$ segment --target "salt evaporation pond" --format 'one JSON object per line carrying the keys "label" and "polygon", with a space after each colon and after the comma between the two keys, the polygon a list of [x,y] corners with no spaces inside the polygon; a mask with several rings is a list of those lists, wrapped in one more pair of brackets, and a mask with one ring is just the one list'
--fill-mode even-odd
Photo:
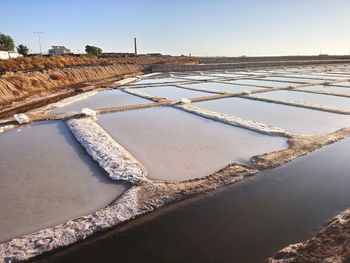
{"label": "salt evaporation pond", "polygon": [[122,229],[118,228],[94,239],[77,245],[55,254],[39,262],[44,263],[96,262],[111,263],[116,261],[127,262],[237,262],[251,263],[265,262],[268,257],[287,245],[303,241],[310,238],[323,228],[328,220],[343,210],[349,207],[350,193],[349,189],[350,181],[349,171],[350,165],[348,158],[350,146],[350,139],[327,146],[308,155],[297,159],[281,167],[271,170],[267,170],[232,186],[226,187],[217,192],[175,205],[170,211],[165,210],[161,215],[155,218],[131,223],[132,229]]}
{"label": "salt evaporation pond", "polygon": [[194,76],[201,75],[209,72],[205,71],[205,73],[201,71],[186,71],[184,72],[170,72],[170,75],[175,78],[181,77]]}
{"label": "salt evaporation pond", "polygon": [[343,75],[345,77],[350,77],[350,75],[348,69],[344,71],[337,71],[331,70],[333,71],[327,71],[327,74],[338,75]]}
{"label": "salt evaporation pond", "polygon": [[248,120],[252,120],[272,126],[278,127],[294,133],[309,134],[321,134],[330,133],[345,127],[350,126],[350,116],[325,112],[297,107],[289,106],[278,104],[239,98],[226,98],[224,99],[214,100],[196,103],[193,105],[203,108],[239,117]]}
{"label": "salt evaporation pond", "polygon": [[162,107],[156,108],[106,114],[99,116],[98,123],[119,143],[135,156],[146,168],[150,178],[164,180],[182,180],[206,176],[233,162],[247,163],[252,156],[285,148],[287,147],[285,138],[262,135],[257,133],[207,119],[175,109]]}
{"label": "salt evaporation pond", "polygon": [[237,85],[225,83],[211,82],[207,82],[205,83],[198,83],[185,85],[181,85],[181,86],[191,88],[206,90],[221,92],[234,93],[238,92],[238,93],[246,91],[251,91],[255,90],[264,89],[265,88]]}
{"label": "salt evaporation pond", "polygon": [[340,87],[335,86],[331,86],[315,85],[316,86],[311,86],[300,88],[297,90],[313,91],[317,91],[322,92],[335,94],[342,95],[350,95],[350,88]]}
{"label": "salt evaporation pond", "polygon": [[103,108],[122,106],[141,104],[150,103],[151,101],[129,94],[119,90],[106,90],[100,92],[85,99],[74,102],[65,106],[54,109],[49,113],[61,113],[75,111],[80,112],[84,108],[98,109]]}
{"label": "salt evaporation pond", "polygon": [[311,73],[309,74],[298,74],[288,75],[291,76],[305,78],[312,78],[322,80],[332,80],[339,79],[339,80],[343,79],[347,79],[349,77],[341,76],[335,76],[323,75],[319,74],[321,75],[316,74],[318,75],[314,75]]}
{"label": "salt evaporation pond", "polygon": [[215,77],[222,78],[232,78],[247,77],[247,75],[243,74],[226,73],[225,73],[224,72],[222,73],[209,73],[208,75]]}
{"label": "salt evaporation pond", "polygon": [[213,80],[218,78],[216,77],[205,75],[189,75],[187,76],[181,76],[181,79],[192,80]]}
{"label": "salt evaporation pond", "polygon": [[340,82],[333,85],[348,87],[350,86],[350,82]]}
{"label": "salt evaporation pond", "polygon": [[321,73],[316,73],[311,75],[314,77],[322,76],[322,77],[334,80],[346,80],[350,78],[350,75],[348,74],[337,74]]}
{"label": "salt evaporation pond", "polygon": [[286,82],[270,81],[259,80],[247,79],[243,79],[241,80],[229,81],[230,83],[235,84],[244,84],[253,86],[257,86],[276,87],[283,87],[294,86],[298,83],[293,84],[293,83]]}
{"label": "salt evaporation pond", "polygon": [[296,78],[287,77],[281,76],[277,76],[279,77],[268,77],[265,79],[279,81],[284,81],[298,83],[319,83],[323,81],[321,80],[310,79]]}
{"label": "salt evaporation pond", "polygon": [[139,85],[140,84],[159,84],[164,83],[177,82],[181,82],[185,81],[180,79],[174,78],[170,78],[170,77],[168,78],[159,78],[143,79],[139,81],[132,83],[131,85],[135,84]]}
{"label": "salt evaporation pond", "polygon": [[183,98],[192,98],[210,96],[214,95],[215,94],[203,92],[190,90],[183,89],[170,86],[163,86],[161,87],[154,87],[138,88],[137,90],[145,93],[150,95],[157,96],[169,99],[177,100]]}
{"label": "salt evaporation pond", "polygon": [[0,135],[0,174],[1,178],[0,191],[0,241],[6,240],[62,223],[70,219],[94,212],[106,206],[118,197],[126,188],[124,184],[115,183],[109,180],[108,176],[92,159],[75,140],[62,121],[38,123],[23,127],[21,131],[14,129]]}
{"label": "salt evaporation pond", "polygon": [[317,94],[302,92],[282,90],[283,91],[275,91],[262,93],[251,95],[253,97],[261,97],[265,98],[285,100],[289,100],[310,104],[322,105],[323,106],[346,110],[350,110],[350,98],[336,96]]}
{"label": "salt evaporation pond", "polygon": [[254,71],[246,70],[248,71],[243,71],[231,72],[237,74],[242,74],[246,76],[249,75],[252,77],[252,75],[257,75],[261,76],[271,74],[271,72],[269,71]]}

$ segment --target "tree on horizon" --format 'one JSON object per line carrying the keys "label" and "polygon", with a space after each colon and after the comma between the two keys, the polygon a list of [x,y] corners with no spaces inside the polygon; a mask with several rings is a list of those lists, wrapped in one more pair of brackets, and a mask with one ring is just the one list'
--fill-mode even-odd
{"label": "tree on horizon", "polygon": [[15,47],[14,41],[11,36],[0,33],[0,49],[6,51],[14,51]]}

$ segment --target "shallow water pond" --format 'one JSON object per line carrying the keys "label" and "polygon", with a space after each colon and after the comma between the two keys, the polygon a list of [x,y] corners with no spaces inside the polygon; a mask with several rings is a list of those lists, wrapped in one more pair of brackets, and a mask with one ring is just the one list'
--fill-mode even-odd
{"label": "shallow water pond", "polygon": [[333,132],[345,127],[350,127],[350,116],[325,112],[278,104],[239,98],[226,98],[222,99],[195,103],[193,105],[214,111],[236,116],[248,120],[252,120],[272,126],[278,127],[294,133],[311,134],[323,134]]}
{"label": "shallow water pond", "polygon": [[125,185],[110,181],[105,171],[101,169],[75,140],[63,121],[38,123],[27,126],[20,131],[13,129],[0,135],[0,175],[1,179],[0,190],[0,241],[16,237],[65,222],[70,219],[94,212],[99,209],[104,207],[114,200],[126,189]]}
{"label": "shallow water pond", "polygon": [[85,99],[74,102],[65,106],[54,109],[49,113],[61,113],[75,111],[79,112],[84,108],[98,109],[111,107],[131,105],[150,103],[151,101],[129,94],[119,90],[105,90],[107,91],[102,91]]}
{"label": "shallow water pond", "polygon": [[217,77],[221,79],[222,78],[234,78],[245,77],[248,75],[244,74],[240,74],[228,73],[222,72],[224,73],[213,73],[209,74],[210,76]]}
{"label": "shallow water pond", "polygon": [[297,90],[314,91],[329,93],[343,95],[350,95],[350,88],[344,88],[335,86],[331,86],[327,85],[328,86],[318,85],[314,85],[316,86],[312,86],[300,88]]}
{"label": "shallow water pond", "polygon": [[244,84],[254,86],[258,86],[275,87],[288,87],[296,84],[286,82],[270,81],[259,80],[247,79],[243,79],[245,80],[240,80],[230,81],[230,83],[235,84]]}
{"label": "shallow water pond", "polygon": [[256,96],[260,97],[278,99],[287,100],[291,100],[309,104],[316,104],[329,107],[346,110],[350,110],[350,98],[341,97],[337,96],[325,95],[308,93],[304,92],[290,91],[285,90],[281,91],[275,91],[250,95],[254,97]]}
{"label": "shallow water pond", "polygon": [[217,79],[217,77],[205,75],[190,75],[186,76],[181,76],[181,79],[192,80],[212,80]]}
{"label": "shallow water pond", "polygon": [[333,85],[336,85],[339,86],[337,85],[342,86],[349,87],[350,86],[350,82],[340,82]]}
{"label": "shallow water pond", "polygon": [[164,180],[182,180],[206,176],[233,162],[246,163],[255,155],[285,148],[287,147],[285,138],[267,136],[204,118],[175,109],[165,107],[106,114],[99,116],[98,123],[113,137],[139,160],[146,168],[150,178]]}
{"label": "shallow water pond", "polygon": [[311,75],[316,77],[321,76],[325,78],[334,79],[344,79],[342,78],[349,79],[350,77],[350,73],[346,74],[345,73],[341,74],[326,72],[323,72],[319,73],[311,73]]}
{"label": "shallow water pond", "polygon": [[154,87],[138,88],[137,90],[141,91],[148,94],[165,98],[170,99],[177,100],[183,98],[190,98],[188,99],[199,97],[210,96],[215,94],[203,92],[190,90],[169,86],[163,86],[161,87]]}
{"label": "shallow water pond", "polygon": [[339,80],[343,79],[347,79],[347,77],[341,76],[333,76],[327,75],[315,74],[309,73],[311,74],[289,74],[288,76],[300,77],[305,78],[311,78],[318,79],[322,81],[323,80],[334,80],[339,79]]}
{"label": "shallow water pond", "polygon": [[243,86],[241,85],[235,85],[227,83],[209,82],[206,83],[198,83],[194,84],[182,85],[180,86],[191,88],[207,90],[211,91],[226,92],[230,93],[249,91],[264,89],[260,87]]}
{"label": "shallow water pond", "polygon": [[270,80],[283,81],[294,82],[290,84],[293,85],[293,83],[319,83],[323,81],[321,80],[310,79],[302,78],[292,78],[285,76],[287,77],[281,76],[278,76],[274,77],[267,77],[266,79]]}
{"label": "shallow water pond", "polygon": [[177,82],[181,82],[181,79],[174,78],[170,77],[166,78],[157,78],[143,79],[139,81],[131,83],[134,84],[138,84],[136,85],[143,84],[157,84],[164,83]]}

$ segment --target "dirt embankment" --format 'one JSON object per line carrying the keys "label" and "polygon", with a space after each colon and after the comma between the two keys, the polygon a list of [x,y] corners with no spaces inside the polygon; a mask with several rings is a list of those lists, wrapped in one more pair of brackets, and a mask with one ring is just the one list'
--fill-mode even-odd
{"label": "dirt embankment", "polygon": [[3,61],[0,60],[0,110],[14,102],[20,102],[28,98],[33,98],[33,96],[45,96],[65,89],[65,88],[82,85],[85,83],[94,82],[116,78],[120,78],[126,75],[140,74],[150,65],[157,64],[196,63],[193,59],[186,57],[144,56],[121,58],[99,58],[92,56],[61,56],[57,57],[30,57],[14,59]]}
{"label": "dirt embankment", "polygon": [[265,62],[288,61],[306,61],[329,60],[343,60],[350,59],[350,55],[313,55],[305,56],[307,55],[303,56],[269,56],[253,57],[255,56],[249,57],[244,56],[236,57],[200,57],[198,58],[200,63],[208,64],[215,63],[227,63],[250,62]]}
{"label": "dirt embankment", "polygon": [[303,243],[291,245],[279,251],[273,258],[269,259],[269,263],[301,263],[305,262],[316,263],[326,263],[330,262],[337,263],[346,263],[350,262],[350,210],[347,210],[342,213],[331,220],[328,226],[313,238]]}
{"label": "dirt embankment", "polygon": [[113,64],[115,65],[101,66],[83,66],[49,69],[41,71],[23,72],[6,72],[0,79],[0,107],[15,101],[19,101],[34,95],[47,94],[69,86],[83,83],[96,81],[113,77],[122,76],[128,74],[133,74],[142,72],[142,67],[135,64]]}
{"label": "dirt embankment", "polygon": [[86,66],[109,66],[109,65],[129,63],[145,66],[155,64],[177,64],[198,63],[198,59],[196,58],[172,56],[147,56],[123,57],[100,57],[84,55],[78,56],[73,56],[63,55],[65,56],[47,57],[25,57],[7,60],[0,60],[0,73],[24,71],[26,72],[31,71],[40,71],[48,69],[60,69],[69,67]]}

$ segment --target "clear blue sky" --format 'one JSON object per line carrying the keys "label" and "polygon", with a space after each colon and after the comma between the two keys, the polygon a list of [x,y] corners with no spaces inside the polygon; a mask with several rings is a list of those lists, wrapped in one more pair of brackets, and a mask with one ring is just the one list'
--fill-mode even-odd
{"label": "clear blue sky", "polygon": [[335,54],[350,54],[350,1],[346,0],[201,0],[121,0],[0,0],[1,15],[0,20],[0,32],[11,35],[14,39],[17,45],[22,43],[28,46],[34,52],[38,52],[38,43],[33,31],[43,31],[42,39],[44,52],[52,45],[64,45],[74,52],[83,51],[86,44],[100,46],[104,51],[133,52],[133,37],[137,36],[139,51],[143,53],[158,52],[175,55],[188,54],[205,56],[274,55],[318,54],[322,48],[322,53]]}

